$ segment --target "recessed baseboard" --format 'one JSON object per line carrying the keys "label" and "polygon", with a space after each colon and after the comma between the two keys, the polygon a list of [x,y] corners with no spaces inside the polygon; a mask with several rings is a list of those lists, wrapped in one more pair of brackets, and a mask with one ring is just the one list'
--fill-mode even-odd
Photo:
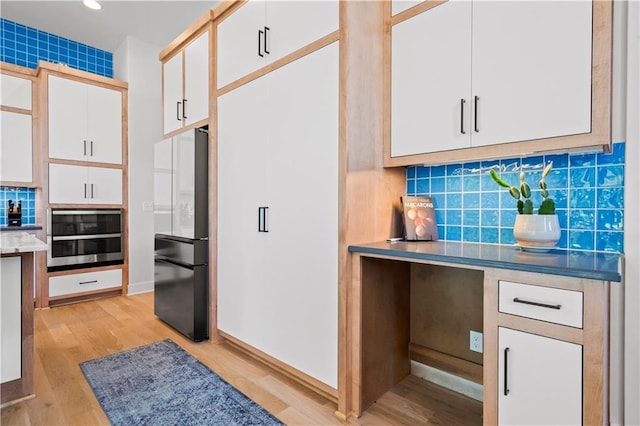
{"label": "recessed baseboard", "polygon": [[154,281],[146,281],[148,282],[132,283],[128,284],[128,291],[127,295],[132,295],[150,292],[154,291]]}
{"label": "recessed baseboard", "polygon": [[415,376],[431,382],[456,392],[467,396],[478,401],[483,401],[483,386],[474,382],[448,373],[411,360],[411,374]]}

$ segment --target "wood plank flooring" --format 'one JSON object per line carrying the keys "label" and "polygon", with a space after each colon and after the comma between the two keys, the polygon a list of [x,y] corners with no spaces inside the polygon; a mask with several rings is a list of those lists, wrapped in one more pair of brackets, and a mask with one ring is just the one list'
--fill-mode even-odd
{"label": "wood plank flooring", "polygon": [[208,342],[194,343],[179,334],[153,315],[153,293],[131,296],[123,296],[35,311],[35,340],[34,369],[36,397],[1,409],[1,425],[109,425],[108,421],[79,367],[80,362],[169,338],[288,425],[413,425],[417,424],[482,425],[482,404],[410,376],[384,395],[359,418],[343,422],[334,416],[336,405],[253,360],[227,344],[215,344]]}

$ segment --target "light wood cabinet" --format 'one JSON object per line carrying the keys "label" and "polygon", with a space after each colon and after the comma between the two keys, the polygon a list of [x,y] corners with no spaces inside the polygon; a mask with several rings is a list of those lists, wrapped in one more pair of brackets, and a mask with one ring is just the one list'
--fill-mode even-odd
{"label": "light wood cabinet", "polygon": [[123,123],[122,114],[123,108],[122,91],[115,90],[70,79],[50,75],[48,82],[48,110],[49,138],[48,142],[50,158],[91,162],[117,164],[122,164],[123,146]]}
{"label": "light wood cabinet", "polygon": [[4,182],[21,183],[30,184],[33,180],[33,159],[32,124],[32,116],[28,114],[19,113],[7,111],[0,111],[1,128],[0,141],[0,181]]}
{"label": "light wood cabinet", "polygon": [[121,169],[58,164],[52,163],[49,167],[49,204],[98,204],[119,205],[123,204],[122,191],[123,174]]}
{"label": "light wood cabinet", "polygon": [[[219,330],[333,388],[337,386],[338,193],[338,43],[336,42],[225,94],[218,99],[218,274],[217,278]],[[304,250],[296,250],[292,245],[301,238],[310,242]]]}
{"label": "light wood cabinet", "polygon": [[498,334],[499,348],[499,373],[498,425],[530,424],[543,425],[578,425],[582,423],[582,346],[580,345],[499,326]]}
{"label": "light wood cabinet", "polygon": [[[604,62],[610,61],[610,51],[594,42],[610,32],[610,12],[603,3],[596,6],[590,2],[473,2],[452,0],[439,4],[425,2],[402,14],[390,17],[390,118],[386,144],[386,165],[393,166],[427,163],[431,164],[535,151],[553,150],[584,146],[601,149],[610,147],[608,119],[600,117],[600,101],[605,102],[610,91],[609,76],[594,72]],[[412,5],[411,2],[393,2],[392,13]],[[489,145],[501,145],[488,151],[481,148]]]}
{"label": "light wood cabinet", "polygon": [[168,60],[163,63],[163,113],[164,135],[209,118],[209,31],[205,31],[189,43]]}
{"label": "light wood cabinet", "polygon": [[339,29],[338,1],[291,2],[260,0],[249,0],[236,11],[218,24],[217,77],[217,87],[221,88],[256,70],[285,56]]}

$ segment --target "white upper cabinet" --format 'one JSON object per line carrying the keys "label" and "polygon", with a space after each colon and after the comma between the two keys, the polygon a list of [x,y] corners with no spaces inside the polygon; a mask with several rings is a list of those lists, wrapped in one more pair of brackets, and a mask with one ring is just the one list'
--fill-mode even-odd
{"label": "white upper cabinet", "polygon": [[209,114],[209,31],[205,31],[163,64],[163,123],[164,135],[208,118]]}
{"label": "white upper cabinet", "polygon": [[313,1],[309,2],[250,0],[234,13],[218,24],[218,44],[217,61],[218,67],[217,87],[220,88],[315,41],[339,29],[339,3],[335,1]]}
{"label": "white upper cabinet", "polygon": [[31,115],[11,112],[7,111],[0,111],[0,181],[7,182],[19,182],[30,183],[34,180],[32,176],[33,166],[32,119]]}
{"label": "white upper cabinet", "polygon": [[122,93],[118,90],[114,90],[77,81],[53,76],[49,76],[48,86],[49,90],[48,104],[49,120],[49,158],[116,164],[122,164]]}
{"label": "white upper cabinet", "polygon": [[[450,0],[393,25],[391,31],[391,107],[390,158],[458,149],[587,133],[591,132],[592,14],[592,1],[567,2],[523,1],[515,2]],[[411,164],[410,156],[404,163]]]}
{"label": "white upper cabinet", "polygon": [[28,110],[32,110],[32,84],[31,80],[4,74],[0,74],[0,105]]}
{"label": "white upper cabinet", "polygon": [[122,184],[123,174],[121,169],[114,168],[92,167],[50,163],[49,168],[49,204],[100,204],[119,205],[123,203],[122,192]]}

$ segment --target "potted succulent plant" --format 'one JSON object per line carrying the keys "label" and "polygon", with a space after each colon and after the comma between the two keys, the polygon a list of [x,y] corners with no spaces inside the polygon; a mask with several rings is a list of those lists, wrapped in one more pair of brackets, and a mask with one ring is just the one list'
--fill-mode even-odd
{"label": "potted succulent plant", "polygon": [[557,215],[555,213],[555,202],[549,195],[545,179],[552,169],[553,164],[551,161],[544,169],[538,185],[542,201],[536,214],[531,196],[532,192],[530,186],[525,180],[525,172],[521,171],[519,188],[504,181],[494,169],[489,170],[491,177],[501,187],[508,188],[510,194],[517,202],[518,213],[514,226],[514,237],[520,246],[526,248],[538,248],[542,249],[554,247],[560,238],[560,229]]}

